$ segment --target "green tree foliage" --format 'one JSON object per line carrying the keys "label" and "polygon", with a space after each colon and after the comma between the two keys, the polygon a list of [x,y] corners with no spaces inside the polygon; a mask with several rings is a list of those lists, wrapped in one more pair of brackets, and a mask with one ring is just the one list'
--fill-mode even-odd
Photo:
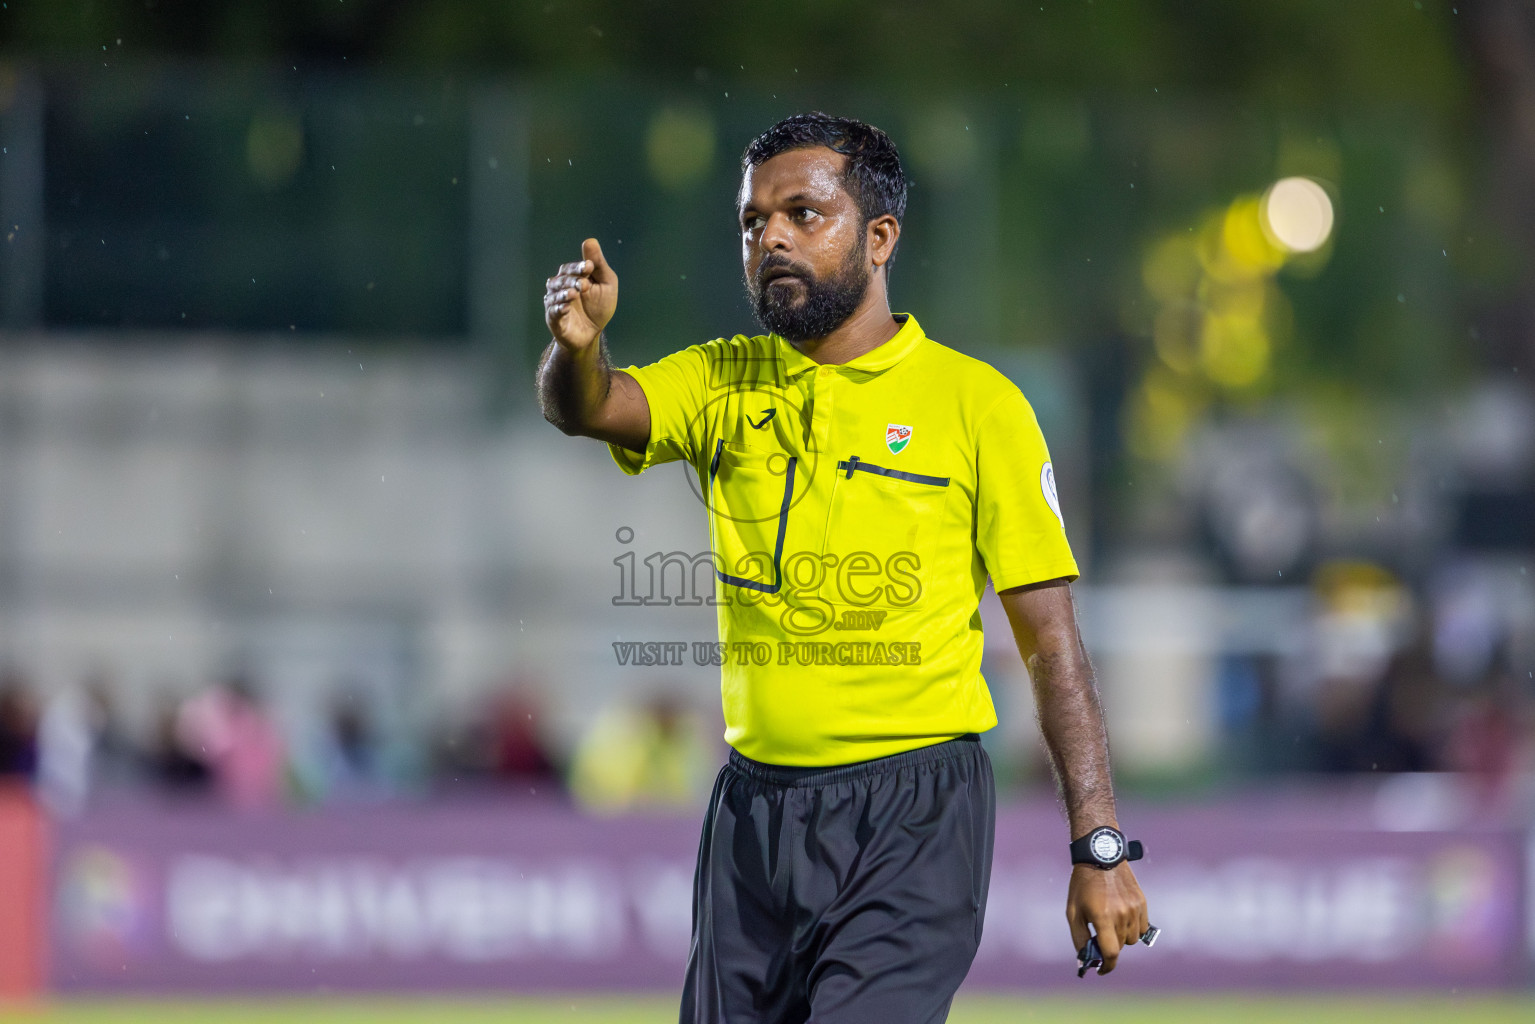
{"label": "green tree foliage", "polygon": [[1455,49],[1454,7],[1446,0],[1249,0],[1240,4],[1219,0],[973,0],[959,5],[921,1],[783,0],[772,4],[658,0],[280,0],[255,5],[237,0],[9,0],[0,14],[0,38],[6,52],[53,56],[109,51],[255,60],[282,57],[437,67],[448,65],[513,72],[615,71],[667,77],[702,69],[735,72],[760,83],[783,78],[794,68],[816,80],[860,81],[898,90],[989,86],[1006,81],[1088,94],[1137,94],[1151,90],[1234,93],[1278,105],[1317,108],[1353,103],[1399,103],[1439,117],[1451,114],[1463,98],[1463,80]]}

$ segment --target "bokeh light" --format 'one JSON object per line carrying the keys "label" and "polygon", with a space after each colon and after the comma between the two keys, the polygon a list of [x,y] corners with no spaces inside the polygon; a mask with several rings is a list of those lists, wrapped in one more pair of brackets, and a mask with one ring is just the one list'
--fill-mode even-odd
{"label": "bokeh light", "polygon": [[1268,239],[1292,253],[1309,253],[1321,248],[1331,236],[1334,220],[1333,206],[1326,190],[1314,180],[1304,177],[1288,177],[1276,182],[1263,197],[1261,222]]}
{"label": "bokeh light", "polygon": [[1174,457],[1206,403],[1205,392],[1252,395],[1263,390],[1272,380],[1274,352],[1289,335],[1293,311],[1275,279],[1295,251],[1273,237],[1266,225],[1267,197],[1249,193],[1207,212],[1196,229],[1171,232],[1149,246],[1141,264],[1141,282],[1158,307],[1151,321],[1151,339],[1157,359],[1147,370],[1144,384],[1125,421],[1126,441],[1132,452],[1153,459]]}
{"label": "bokeh light", "polygon": [[294,176],[302,165],[305,154],[303,126],[298,116],[285,111],[270,110],[259,113],[251,119],[246,136],[246,151],[247,163],[251,176],[262,189],[270,191],[286,185]]}
{"label": "bokeh light", "polygon": [[708,175],[713,163],[716,144],[716,133],[713,119],[705,109],[692,107],[665,107],[658,110],[651,119],[646,138],[646,153],[649,170],[656,182],[669,189],[677,189],[696,184]]}

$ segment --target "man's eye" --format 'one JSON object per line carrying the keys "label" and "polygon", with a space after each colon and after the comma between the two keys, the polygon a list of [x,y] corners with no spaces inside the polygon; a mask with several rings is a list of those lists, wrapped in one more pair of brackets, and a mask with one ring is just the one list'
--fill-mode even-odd
{"label": "man's eye", "polygon": [[818,215],[816,211],[810,208],[800,207],[793,211],[795,219],[802,222],[812,219]]}
{"label": "man's eye", "polygon": [[743,219],[742,224],[742,230],[748,232],[756,231],[761,229],[765,222],[765,218],[758,216]]}

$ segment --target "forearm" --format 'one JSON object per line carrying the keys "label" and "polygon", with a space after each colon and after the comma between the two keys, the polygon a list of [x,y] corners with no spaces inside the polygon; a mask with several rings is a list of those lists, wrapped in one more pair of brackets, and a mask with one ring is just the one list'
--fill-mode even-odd
{"label": "forearm", "polygon": [[1070,636],[1040,637],[1039,649],[1028,658],[1037,718],[1073,838],[1101,825],[1117,825],[1105,726],[1091,665],[1074,628]]}
{"label": "forearm", "polygon": [[599,336],[596,343],[575,350],[552,340],[543,356],[538,377],[538,388],[541,408],[545,419],[568,435],[590,434],[599,421],[599,414],[612,389],[613,378],[605,337]]}
{"label": "forearm", "polygon": [[[1009,618],[1017,644],[1030,672],[1038,721],[1074,840],[1102,825],[1118,826],[1111,780],[1106,730],[1091,667],[1078,629],[1068,580],[1061,578],[999,591],[998,595]],[[1113,971],[1120,949],[1135,942],[1149,927],[1144,897],[1128,863],[1122,862],[1108,871],[1084,864],[1073,865],[1066,909],[1074,948],[1080,950],[1095,933],[1105,958],[1099,973]]]}

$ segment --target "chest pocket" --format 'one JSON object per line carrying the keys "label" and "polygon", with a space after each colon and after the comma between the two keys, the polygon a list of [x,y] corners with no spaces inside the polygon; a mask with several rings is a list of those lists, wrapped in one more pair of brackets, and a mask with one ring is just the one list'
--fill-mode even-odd
{"label": "chest pocket", "polygon": [[767,452],[747,445],[720,440],[717,445],[709,467],[709,499],[712,549],[716,557],[716,574],[724,583],[768,594],[777,593],[782,585],[782,556],[788,516],[794,493],[797,458],[778,452]]}
{"label": "chest pocket", "polygon": [[862,607],[903,607],[916,603],[924,588],[924,573],[931,570],[932,555],[949,490],[950,478],[905,472],[867,463],[855,456],[837,463],[838,472],[830,503],[823,560],[829,567],[821,596],[832,603]]}

